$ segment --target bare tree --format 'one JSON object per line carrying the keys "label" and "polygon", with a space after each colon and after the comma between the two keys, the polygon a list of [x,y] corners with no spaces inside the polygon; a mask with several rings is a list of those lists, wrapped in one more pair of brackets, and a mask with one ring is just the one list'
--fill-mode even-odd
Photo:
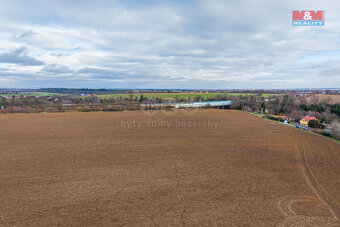
{"label": "bare tree", "polygon": [[336,121],[334,121],[333,123],[332,121],[331,128],[331,136],[336,137],[334,138],[340,139],[340,122]]}
{"label": "bare tree", "polygon": [[317,105],[319,103],[320,99],[318,95],[313,95],[311,98],[311,100],[312,104]]}

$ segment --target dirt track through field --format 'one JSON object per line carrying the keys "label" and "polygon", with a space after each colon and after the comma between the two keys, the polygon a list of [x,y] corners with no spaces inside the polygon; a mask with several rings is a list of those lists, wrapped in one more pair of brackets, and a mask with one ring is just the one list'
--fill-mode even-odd
{"label": "dirt track through field", "polygon": [[337,226],[340,212],[340,145],[323,137],[261,119],[244,112],[228,110],[205,110],[191,113],[185,112],[145,114],[141,112],[37,114],[0,115],[0,226],[48,226],[52,225],[73,226],[208,226]]}
{"label": "dirt track through field", "polygon": [[[319,183],[316,177],[314,176],[303,148],[302,148],[298,142],[297,156],[297,160],[299,160],[299,165],[302,173],[305,179],[309,186],[313,190],[315,197],[300,196],[296,197],[286,197],[279,201],[278,205],[281,209],[282,213],[287,217],[281,226],[294,225],[303,226],[307,224],[305,220],[301,220],[301,214],[297,214],[292,207],[293,204],[300,203],[304,202],[310,204],[315,204],[319,207],[322,206],[327,209],[333,215],[326,220],[320,219],[313,221],[313,225],[320,226],[324,226],[335,225],[338,219],[337,215],[334,209],[337,210],[337,204],[334,204],[332,200],[330,195],[323,188]],[[289,217],[296,217],[297,219],[293,223],[289,223]]]}

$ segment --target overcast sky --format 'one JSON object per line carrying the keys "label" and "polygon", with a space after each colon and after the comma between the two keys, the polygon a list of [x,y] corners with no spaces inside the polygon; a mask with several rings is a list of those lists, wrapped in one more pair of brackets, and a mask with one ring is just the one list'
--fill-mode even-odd
{"label": "overcast sky", "polygon": [[[340,0],[287,0],[283,1],[265,0],[201,0],[197,1],[189,0],[71,0],[0,0],[0,87],[25,87],[126,88],[209,88],[223,89],[236,88],[329,88],[340,87]],[[325,10],[325,27],[292,27],[292,10],[306,10]]]}

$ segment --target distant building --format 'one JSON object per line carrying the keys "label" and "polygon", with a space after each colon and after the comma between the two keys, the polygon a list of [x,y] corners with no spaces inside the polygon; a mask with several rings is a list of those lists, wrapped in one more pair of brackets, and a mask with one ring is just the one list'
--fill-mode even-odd
{"label": "distant building", "polygon": [[202,108],[206,107],[219,108],[223,109],[225,108],[229,108],[230,105],[232,105],[232,101],[230,100],[226,100],[222,101],[212,101],[198,102],[180,103],[164,103],[146,104],[140,104],[140,106],[145,107],[156,107],[167,106],[171,106],[177,109],[186,108]]}
{"label": "distant building", "polygon": [[307,116],[303,118],[300,120],[300,125],[304,126],[308,126],[309,121],[312,120],[318,120],[314,117],[309,117]]}
{"label": "distant building", "polygon": [[265,102],[274,101],[277,99],[265,99]]}
{"label": "distant building", "polygon": [[175,103],[174,106],[176,109],[183,108],[196,108],[207,107],[211,107],[222,108],[230,106],[232,103],[232,101],[230,100],[226,100],[222,101],[213,101],[199,102],[181,103]]}

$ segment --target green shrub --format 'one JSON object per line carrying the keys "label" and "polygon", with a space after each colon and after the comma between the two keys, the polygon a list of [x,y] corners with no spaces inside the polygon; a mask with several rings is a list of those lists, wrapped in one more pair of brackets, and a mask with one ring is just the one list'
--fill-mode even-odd
{"label": "green shrub", "polygon": [[319,127],[320,129],[320,124],[318,120],[311,120],[308,122],[308,126],[314,128],[318,129]]}

